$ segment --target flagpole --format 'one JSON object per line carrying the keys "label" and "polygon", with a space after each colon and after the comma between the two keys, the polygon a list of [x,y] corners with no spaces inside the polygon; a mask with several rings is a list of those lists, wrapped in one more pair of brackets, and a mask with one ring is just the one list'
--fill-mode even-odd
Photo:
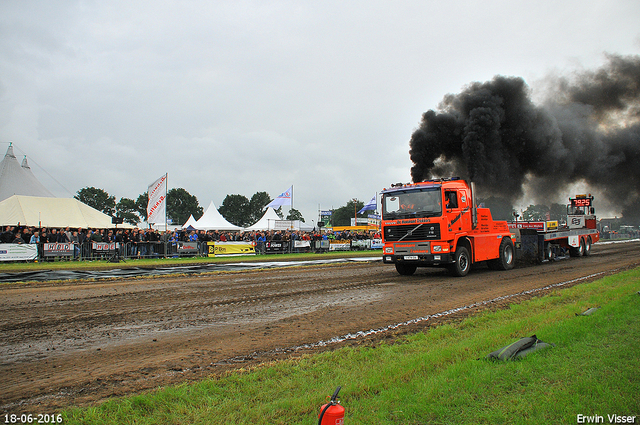
{"label": "flagpole", "polygon": [[165,184],[165,209],[164,207],[165,213],[164,221],[165,227],[165,234],[167,230],[167,208],[168,202],[167,202],[168,182],[168,172],[166,173]]}

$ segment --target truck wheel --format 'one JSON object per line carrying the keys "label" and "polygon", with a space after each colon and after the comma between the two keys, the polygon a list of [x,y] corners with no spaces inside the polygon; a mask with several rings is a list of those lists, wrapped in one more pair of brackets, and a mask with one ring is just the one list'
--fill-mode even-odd
{"label": "truck wheel", "polygon": [[572,247],[570,249],[570,256],[573,257],[579,257],[583,255],[584,255],[585,249],[585,244],[584,239],[581,239],[580,242],[579,247],[576,248]]}
{"label": "truck wheel", "polygon": [[449,269],[451,274],[458,277],[463,277],[467,275],[471,267],[471,260],[468,249],[463,246],[459,246],[455,252],[454,258],[455,262],[451,264]]}
{"label": "truck wheel", "polygon": [[550,243],[546,243],[548,244],[545,244],[545,253],[544,251],[545,259],[548,261],[552,261],[553,259],[553,249]]}
{"label": "truck wheel", "polygon": [[514,252],[514,248],[513,243],[510,238],[503,238],[499,248],[499,258],[495,260],[496,269],[501,270],[511,270],[514,266],[515,259]]}
{"label": "truck wheel", "polygon": [[395,264],[397,272],[401,275],[404,275],[409,276],[414,274],[418,266],[414,265],[408,264],[397,263]]}
{"label": "truck wheel", "polygon": [[592,241],[590,237],[587,237],[585,246],[584,247],[583,256],[589,256],[590,254],[591,247],[592,243]]}

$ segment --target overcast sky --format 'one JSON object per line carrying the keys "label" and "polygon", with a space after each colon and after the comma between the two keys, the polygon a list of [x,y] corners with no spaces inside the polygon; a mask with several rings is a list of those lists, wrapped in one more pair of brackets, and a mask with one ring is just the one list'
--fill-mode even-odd
{"label": "overcast sky", "polygon": [[457,93],[472,81],[488,81],[496,75],[522,76],[535,93],[545,78],[599,67],[606,61],[604,54],[640,55],[640,4],[637,0],[575,1],[259,1],[49,1],[0,0],[0,144],[3,153],[12,141],[19,161],[25,153],[35,174],[55,196],[70,197],[83,187],[96,186],[117,197],[137,198],[155,180],[168,171],[169,188],[181,187],[196,196],[205,209],[212,200],[218,208],[227,194],[251,195],[262,190],[274,197],[294,185],[294,207],[300,210],[308,223],[316,223],[319,209],[337,208],[354,198],[365,202],[392,182],[410,182],[409,140],[425,111],[436,107],[446,93]]}

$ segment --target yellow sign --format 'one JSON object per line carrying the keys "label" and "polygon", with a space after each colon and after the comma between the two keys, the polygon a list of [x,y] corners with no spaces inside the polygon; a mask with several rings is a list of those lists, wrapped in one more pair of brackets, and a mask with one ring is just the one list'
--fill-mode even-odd
{"label": "yellow sign", "polygon": [[547,221],[546,224],[547,230],[557,230],[558,226],[558,221],[556,220],[554,221]]}
{"label": "yellow sign", "polygon": [[251,242],[237,241],[231,242],[208,242],[208,257],[214,257],[218,255],[255,255],[255,248]]}

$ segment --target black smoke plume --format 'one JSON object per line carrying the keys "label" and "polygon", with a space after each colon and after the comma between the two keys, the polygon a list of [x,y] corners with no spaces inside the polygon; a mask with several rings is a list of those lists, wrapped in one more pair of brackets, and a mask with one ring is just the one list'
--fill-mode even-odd
{"label": "black smoke plume", "polygon": [[498,196],[513,202],[522,196],[525,186],[530,191],[526,194],[542,201],[566,194],[566,185],[582,181],[604,193],[610,203],[628,219],[640,222],[640,56],[625,57],[608,55],[606,65],[596,71],[577,74],[571,78],[559,78],[550,83],[550,96],[540,105],[533,104],[531,91],[522,78],[498,76],[487,82],[475,82],[465,87],[461,93],[446,95],[436,111],[430,110],[424,113],[419,127],[410,139],[411,174],[414,182],[436,177],[459,176],[475,181],[484,194]]}

